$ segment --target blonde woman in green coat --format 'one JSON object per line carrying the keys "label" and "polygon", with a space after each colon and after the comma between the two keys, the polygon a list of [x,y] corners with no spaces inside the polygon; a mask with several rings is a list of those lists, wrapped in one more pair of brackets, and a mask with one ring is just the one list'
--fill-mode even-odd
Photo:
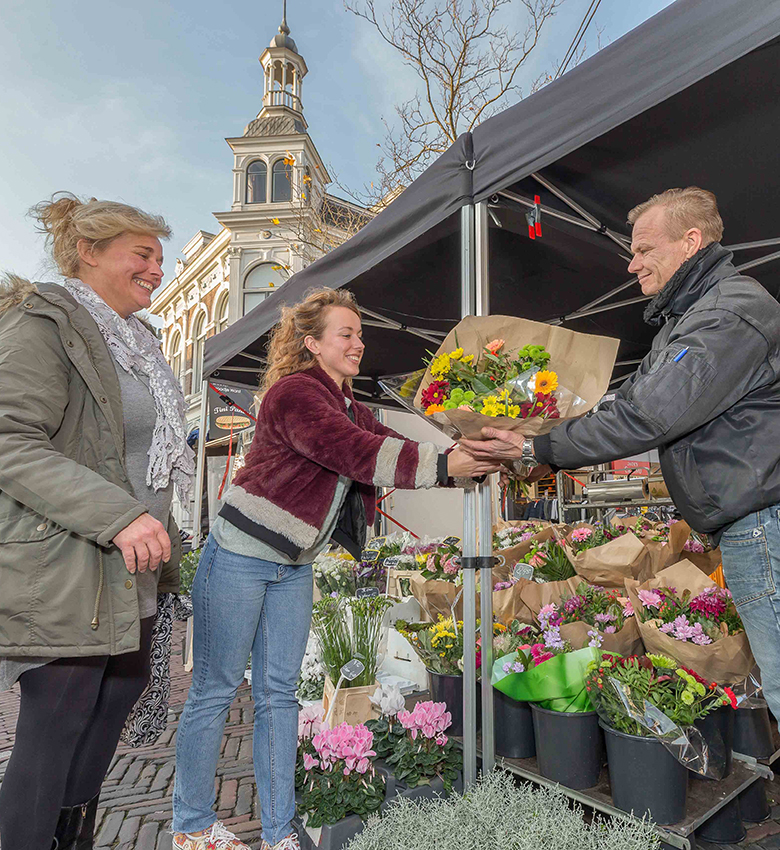
{"label": "blonde woman in green coat", "polygon": [[85,202],[67,194],[35,208],[64,281],[37,285],[9,276],[0,292],[0,653],[0,689],[19,681],[21,702],[14,747],[0,791],[0,845],[14,849],[91,848],[99,792],[127,715],[148,683],[150,645],[158,592],[178,591],[179,536],[169,514],[174,486],[185,497],[193,471],[193,459],[185,440],[184,398],[152,332],[132,314],[151,304],[152,294],[162,281],[162,239],[170,235],[164,220],[123,204],[93,200]]}

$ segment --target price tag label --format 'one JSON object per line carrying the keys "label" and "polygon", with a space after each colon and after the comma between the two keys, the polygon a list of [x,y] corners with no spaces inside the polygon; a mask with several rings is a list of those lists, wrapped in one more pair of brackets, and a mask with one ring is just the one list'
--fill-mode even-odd
{"label": "price tag label", "polygon": [[377,561],[380,555],[380,550],[376,549],[364,549],[361,555],[361,561],[371,563]]}
{"label": "price tag label", "polygon": [[380,592],[378,587],[372,586],[373,587],[356,588],[356,598],[371,598],[380,596]]}
{"label": "price tag label", "polygon": [[443,545],[454,546],[460,544],[462,538],[455,536],[451,536],[443,539]]}
{"label": "price tag label", "polygon": [[397,567],[401,560],[400,556],[395,555],[384,558],[384,566],[387,568],[393,568]]}
{"label": "price tag label", "polygon": [[514,579],[532,579],[534,572],[533,568],[530,564],[524,563],[519,563],[514,567],[513,574]]}
{"label": "price tag label", "polygon": [[387,541],[387,537],[376,537],[369,541],[371,549],[380,549],[386,545]]}

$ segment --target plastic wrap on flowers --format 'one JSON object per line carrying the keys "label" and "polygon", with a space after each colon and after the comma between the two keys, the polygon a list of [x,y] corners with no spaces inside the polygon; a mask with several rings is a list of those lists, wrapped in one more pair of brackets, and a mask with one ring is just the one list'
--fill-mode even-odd
{"label": "plastic wrap on flowers", "polygon": [[752,672],[743,679],[731,685],[731,689],[736,699],[737,707],[749,709],[759,709],[767,707],[767,703],[763,695],[763,688],[758,669],[754,668]]}
{"label": "plastic wrap on flowers", "polygon": [[683,667],[674,659],[660,654],[623,658],[606,653],[587,670],[586,687],[591,701],[602,720],[611,727],[623,733],[657,739],[677,761],[696,774],[711,779],[723,779],[726,766],[726,754],[722,740],[718,737],[707,741],[693,722],[715,710],[727,706],[736,707],[736,699],[731,691],[706,681],[693,671]]}
{"label": "plastic wrap on flowers", "polygon": [[598,660],[600,653],[596,647],[586,647],[582,649],[553,656],[542,661],[535,666],[531,666],[536,660],[521,650],[496,659],[493,666],[492,683],[495,688],[516,701],[535,702],[543,708],[559,712],[580,713],[594,710],[585,685],[585,672],[591,662]]}
{"label": "plastic wrap on flowers", "polygon": [[535,435],[546,433],[563,420],[583,415],[597,403],[607,389],[619,341],[610,338],[577,333],[566,329],[512,317],[465,317],[448,336],[423,371],[382,378],[379,383],[387,393],[404,407],[426,418],[451,437],[479,438],[482,427],[489,426]]}

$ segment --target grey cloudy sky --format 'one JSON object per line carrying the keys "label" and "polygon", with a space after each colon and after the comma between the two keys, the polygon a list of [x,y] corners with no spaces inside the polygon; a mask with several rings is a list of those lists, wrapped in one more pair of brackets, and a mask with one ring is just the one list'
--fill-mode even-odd
{"label": "grey cloudy sky", "polygon": [[[129,202],[166,216],[175,232],[166,249],[166,272],[171,275],[175,256],[198,229],[217,230],[211,212],[230,208],[232,156],[223,138],[239,134],[261,107],[262,78],[258,57],[273,35],[281,19],[281,0],[134,0],[4,0],[3,26],[0,35],[0,268],[36,278],[47,274],[42,242],[26,212],[31,205],[60,190]],[[392,119],[394,104],[414,94],[415,77],[367,24],[344,10],[341,0],[288,0],[288,24],[310,70],[303,87],[303,102],[311,136],[328,167],[346,185],[359,186],[372,180],[384,118]],[[672,0],[603,0],[587,37],[588,53],[596,51],[598,28],[602,44],[612,42],[669,4]],[[548,27],[525,80],[558,65],[591,0],[566,0]],[[506,23],[522,22],[522,6],[518,1],[506,8]]]}

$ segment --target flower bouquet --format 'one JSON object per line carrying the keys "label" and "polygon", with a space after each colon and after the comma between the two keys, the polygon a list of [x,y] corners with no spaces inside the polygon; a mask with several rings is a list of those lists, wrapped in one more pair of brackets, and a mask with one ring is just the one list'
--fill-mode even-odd
{"label": "flower bouquet", "polygon": [[746,634],[729,592],[720,588],[694,565],[686,560],[667,568],[642,584],[633,580],[626,580],[626,589],[637,618],[637,624],[647,651],[673,656],[686,666],[696,670],[710,681],[726,684],[741,682],[748,676],[755,663]]}
{"label": "flower bouquet", "polygon": [[316,734],[328,728],[325,722],[322,707],[317,705],[300,708],[298,718],[298,745],[295,772],[295,786],[296,790],[302,789],[306,781],[306,775],[307,769],[305,765],[304,756],[311,758],[317,755],[312,740]]}
{"label": "flower bouquet", "polygon": [[461,321],[427,362],[427,368],[411,374],[383,378],[379,383],[390,396],[409,409],[427,418],[452,437],[481,438],[481,428],[488,425],[531,435],[546,433],[559,422],[583,415],[595,405],[607,389],[619,341],[610,338],[577,333],[560,327],[510,317],[490,316],[486,317],[468,317]]}
{"label": "flower bouquet", "polygon": [[675,758],[691,770],[705,776],[720,779],[726,760],[722,747],[709,747],[694,723],[714,710],[727,706],[736,707],[736,699],[730,689],[720,687],[693,670],[682,665],[675,658],[659,653],[649,653],[643,656],[618,657],[606,653],[589,666],[586,676],[586,687],[591,700],[602,719],[611,728],[628,735],[658,739]]}
{"label": "flower bouquet", "polygon": [[561,635],[575,646],[581,646],[592,643],[604,650],[622,655],[631,655],[642,651],[643,647],[633,610],[629,600],[620,596],[616,590],[611,590],[581,582],[578,586],[575,594],[565,596],[557,608],[561,617]]}
{"label": "flower bouquet", "polygon": [[643,543],[634,535],[627,533],[627,529],[617,529],[609,526],[589,525],[584,524],[575,528],[568,534],[565,551],[576,573],[591,583],[609,588],[622,589],[626,578],[636,578],[642,580],[650,577],[652,563],[650,555]]}
{"label": "flower bouquet", "polygon": [[303,756],[305,779],[300,792],[298,806],[300,812],[306,816],[306,828],[313,829],[336,822],[353,814],[365,819],[379,809],[385,798],[385,782],[383,776],[375,771],[371,760],[376,754],[372,748],[373,734],[362,724],[352,726],[345,722],[333,728],[318,731],[311,740],[314,754],[305,752]]}
{"label": "flower bouquet", "polygon": [[599,657],[599,651],[595,643],[576,650],[561,635],[561,618],[554,605],[546,605],[539,612],[540,637],[535,643],[520,644],[516,650],[495,660],[491,680],[494,687],[514,700],[533,702],[542,708],[565,713],[579,713],[593,711],[585,686],[585,671],[589,663]]}
{"label": "flower bouquet", "polygon": [[417,702],[412,711],[402,710],[397,713],[397,720],[406,732],[396,744],[392,753],[386,760],[392,766],[397,780],[410,788],[429,783],[437,777],[441,779],[445,792],[450,792],[462,763],[461,753],[445,733],[452,723],[452,718],[444,702]]}
{"label": "flower bouquet", "polygon": [[299,701],[314,701],[322,699],[326,672],[321,660],[321,654],[318,642],[313,632],[310,632],[298,682],[296,697]]}

